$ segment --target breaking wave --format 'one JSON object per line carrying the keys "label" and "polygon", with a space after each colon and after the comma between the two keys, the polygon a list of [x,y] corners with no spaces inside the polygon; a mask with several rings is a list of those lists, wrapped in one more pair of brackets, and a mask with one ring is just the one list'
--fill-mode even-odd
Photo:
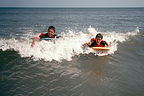
{"label": "breaking wave", "polygon": [[[60,61],[64,59],[69,61],[73,59],[71,58],[76,55],[82,54],[86,54],[93,53],[96,55],[101,56],[112,54],[114,54],[115,51],[117,51],[119,42],[123,42],[125,41],[131,36],[137,35],[139,32],[139,28],[136,28],[136,30],[129,32],[124,33],[118,32],[112,31],[114,32],[98,32],[95,28],[89,27],[88,30],[88,32],[76,32],[72,30],[68,30],[67,33],[61,33],[61,37],[55,40],[50,41],[46,41],[44,40],[40,41],[38,40],[33,48],[30,47],[31,43],[32,43],[32,39],[28,38],[18,38],[20,39],[12,38],[8,39],[4,38],[1,38],[0,43],[0,48],[2,51],[11,50],[17,51],[20,55],[22,57],[31,57],[35,60],[44,59],[42,60],[48,61],[57,60],[55,61]],[[83,44],[89,42],[91,38],[96,37],[94,36],[98,33],[102,33],[104,38],[103,39],[109,43],[111,50],[106,52],[98,51],[94,51],[93,49],[89,48],[85,48],[84,49]]]}

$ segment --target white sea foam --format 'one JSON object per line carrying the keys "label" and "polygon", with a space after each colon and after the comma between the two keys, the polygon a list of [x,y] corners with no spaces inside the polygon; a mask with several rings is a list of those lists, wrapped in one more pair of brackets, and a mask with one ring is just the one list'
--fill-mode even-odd
{"label": "white sea foam", "polygon": [[[0,49],[2,49],[4,51],[9,50],[7,49],[18,51],[18,52],[21,56],[22,57],[31,57],[35,60],[44,59],[42,60],[48,61],[57,60],[55,61],[60,61],[64,59],[69,61],[73,59],[71,58],[76,55],[82,54],[86,54],[93,53],[100,56],[111,54],[114,54],[115,51],[117,51],[119,42],[123,42],[127,40],[129,37],[130,36],[136,35],[139,31],[139,30],[137,27],[135,31],[125,33],[113,32],[98,32],[94,29],[96,28],[89,27],[91,28],[88,28],[89,34],[87,33],[81,32],[77,32],[71,31],[69,30],[66,34],[62,34],[63,37],[57,39],[53,41],[47,41],[43,40],[41,41],[37,41],[34,47],[32,48],[30,47],[32,40],[33,39],[14,39],[16,38],[8,39],[1,39],[0,42]],[[111,50],[107,52],[97,51],[95,51],[90,48],[84,49],[82,45],[85,43],[89,42],[91,38],[95,36],[98,33],[102,33],[104,37],[103,39],[109,43]]]}

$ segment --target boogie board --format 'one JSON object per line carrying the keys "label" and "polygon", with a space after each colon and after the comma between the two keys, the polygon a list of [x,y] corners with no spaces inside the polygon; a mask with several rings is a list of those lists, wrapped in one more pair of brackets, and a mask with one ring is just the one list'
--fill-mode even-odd
{"label": "boogie board", "polygon": [[57,38],[55,38],[42,38],[39,40],[53,40]]}
{"label": "boogie board", "polygon": [[96,50],[109,51],[111,49],[108,47],[92,47],[92,49]]}

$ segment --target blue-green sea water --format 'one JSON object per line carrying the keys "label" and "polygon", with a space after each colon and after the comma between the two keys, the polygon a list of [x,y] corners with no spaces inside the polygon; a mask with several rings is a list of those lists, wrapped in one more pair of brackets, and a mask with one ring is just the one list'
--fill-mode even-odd
{"label": "blue-green sea water", "polygon": [[[0,96],[144,96],[144,74],[143,76],[144,70],[144,8],[9,8],[0,8]],[[90,41],[93,36],[94,38],[96,33],[102,33],[104,38],[103,39],[109,43],[111,50],[107,52],[95,51],[90,48],[83,48],[83,44]],[[34,37],[39,36],[40,33],[47,32],[48,26],[55,26],[57,35],[62,36],[56,40],[50,41],[41,41],[37,40],[35,45],[32,49],[30,46]],[[92,36],[87,32],[89,32],[95,34]]]}

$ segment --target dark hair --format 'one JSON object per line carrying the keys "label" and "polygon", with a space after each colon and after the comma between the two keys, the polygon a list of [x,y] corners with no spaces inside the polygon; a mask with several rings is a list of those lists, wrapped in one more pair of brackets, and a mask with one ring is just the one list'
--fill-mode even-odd
{"label": "dark hair", "polygon": [[55,33],[55,27],[53,26],[49,26],[48,31],[51,29],[54,30]]}
{"label": "dark hair", "polygon": [[95,38],[99,38],[103,39],[103,35],[99,33],[98,33]]}

